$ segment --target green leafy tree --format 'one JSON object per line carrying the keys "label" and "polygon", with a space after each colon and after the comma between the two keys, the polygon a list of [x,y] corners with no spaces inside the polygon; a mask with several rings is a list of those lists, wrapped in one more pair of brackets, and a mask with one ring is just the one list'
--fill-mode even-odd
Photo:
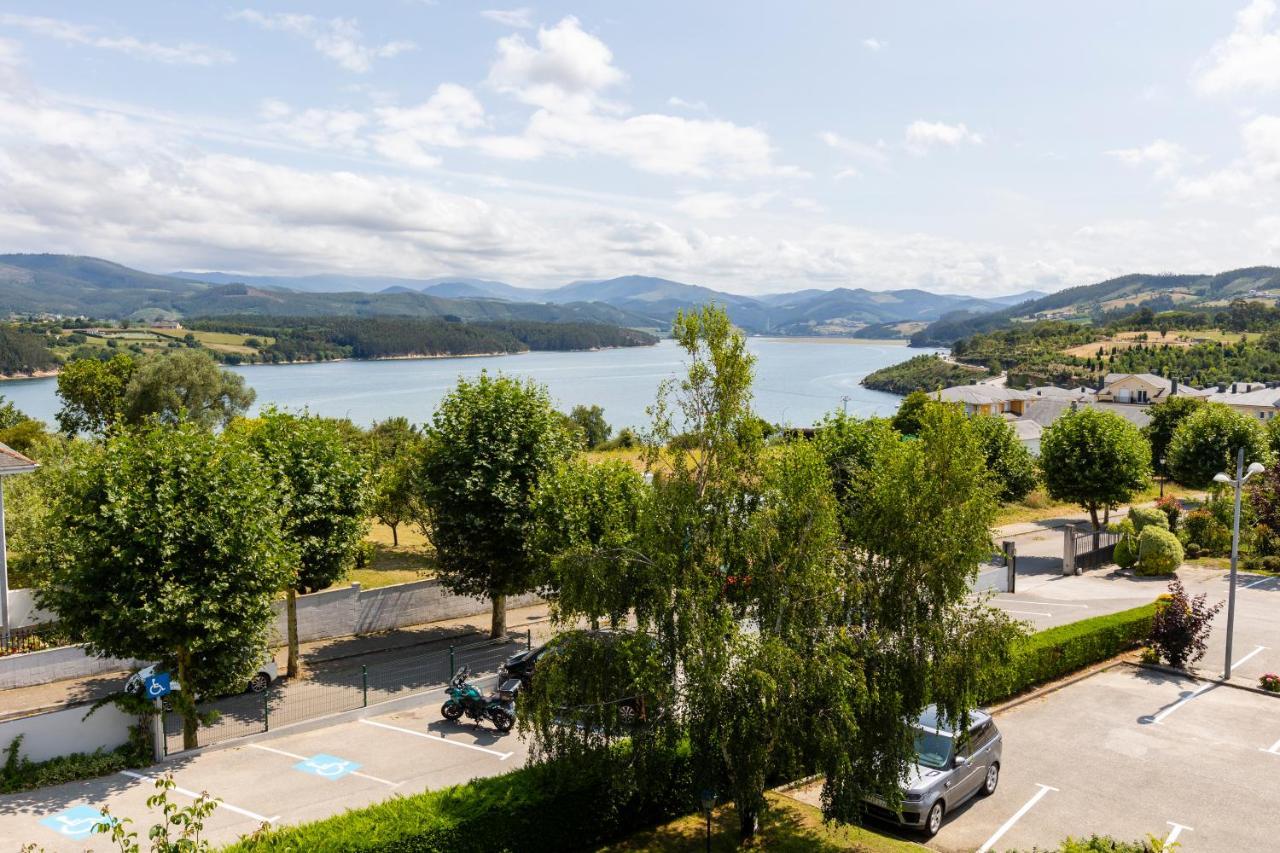
{"label": "green leafy tree", "polygon": [[31,420],[28,416],[18,409],[16,405],[11,401],[0,395],[0,431],[8,430],[21,424]]}
{"label": "green leafy tree", "polygon": [[891,421],[893,427],[903,435],[916,435],[921,427],[921,420],[923,412],[932,401],[927,393],[921,390],[915,390],[908,394],[903,400]]}
{"label": "green leafy tree", "polygon": [[244,436],[272,476],[281,505],[281,523],[284,536],[293,546],[295,559],[292,572],[280,586],[287,594],[288,675],[293,678],[299,674],[296,596],[325,589],[340,579],[352,565],[357,547],[367,530],[368,475],[363,459],[352,449],[340,427],[331,420],[268,408],[257,418],[236,420],[231,431]]}
{"label": "green leafy tree", "polygon": [[1180,566],[1184,557],[1182,545],[1174,534],[1165,529],[1152,525],[1142,530],[1138,538],[1137,573],[1144,576],[1173,574]]}
{"label": "green leafy tree", "polygon": [[391,530],[394,545],[398,545],[398,530],[400,525],[413,521],[419,514],[415,501],[414,471],[423,442],[422,433],[404,417],[395,417],[375,423],[369,432],[373,486],[370,509],[372,516]]}
{"label": "green leafy tree", "polygon": [[208,429],[225,425],[251,405],[255,395],[252,389],[246,387],[243,377],[220,366],[211,356],[200,350],[178,350],[146,359],[137,366],[123,392],[121,411],[125,422],[135,424],[153,415],[166,424],[186,420]]}
{"label": "green leafy tree", "polygon": [[837,412],[825,417],[819,424],[813,442],[827,465],[834,492],[842,513],[842,524],[856,510],[859,498],[866,490],[876,457],[882,447],[898,439],[898,435],[889,420],[881,418],[861,419]]}
{"label": "green leafy tree", "polygon": [[1038,478],[1034,456],[1018,439],[1012,427],[1000,417],[989,415],[979,415],[971,419],[971,426],[986,462],[987,468],[998,488],[998,496],[1001,501],[1010,502],[1021,500],[1036,486]]}
{"label": "green leafy tree", "polygon": [[492,599],[492,637],[506,635],[506,597],[530,591],[536,582],[537,561],[527,548],[533,519],[532,498],[539,481],[573,453],[574,441],[565,429],[544,388],[504,376],[492,377],[483,372],[477,380],[460,379],[456,388],[440,404],[428,429],[417,472],[417,495],[436,550],[440,579],[455,593]]}
{"label": "green leafy tree", "polygon": [[605,421],[603,408],[595,404],[589,407],[582,405],[577,405],[570,412],[569,419],[582,431],[587,449],[594,449],[608,441],[612,432],[610,425]]}
{"label": "green leafy tree", "polygon": [[1182,395],[1175,395],[1150,407],[1148,411],[1150,422],[1142,429],[1151,444],[1151,453],[1154,470],[1163,476],[1170,476],[1167,464],[1168,449],[1175,430],[1185,418],[1202,408],[1207,403],[1201,398]]}
{"label": "green leafy tree", "polygon": [[1077,411],[1065,413],[1046,429],[1042,437],[1040,461],[1043,480],[1050,497],[1078,504],[1089,512],[1094,529],[1100,529],[1099,510],[1116,506],[1128,500],[1148,484],[1150,475],[1150,446],[1139,429],[1118,414],[1084,406]]}
{"label": "green leafy tree", "polygon": [[127,354],[120,353],[105,361],[85,358],[71,361],[62,368],[57,379],[57,394],[63,404],[56,416],[59,429],[71,436],[80,433],[103,434],[122,417],[124,393],[137,367],[135,360]]}
{"label": "green leafy tree", "polygon": [[212,695],[243,685],[259,664],[266,648],[273,615],[271,600],[288,579],[291,550],[282,537],[279,503],[269,471],[235,436],[217,437],[188,423],[170,427],[152,425],[111,435],[103,444],[77,443],[49,479],[42,495],[48,506],[34,544],[44,580],[37,599],[71,634],[85,638],[92,654],[155,661],[176,674],[180,687],[173,705],[183,719],[184,748],[197,747],[196,695]]}
{"label": "green leafy tree", "polygon": [[1222,404],[1211,403],[1203,406],[1185,418],[1175,429],[1169,445],[1167,463],[1171,476],[1180,483],[1193,488],[1209,487],[1217,472],[1226,472],[1234,477],[1238,450],[1245,448],[1245,466],[1255,461],[1270,464],[1272,457],[1266,433],[1259,422]]}

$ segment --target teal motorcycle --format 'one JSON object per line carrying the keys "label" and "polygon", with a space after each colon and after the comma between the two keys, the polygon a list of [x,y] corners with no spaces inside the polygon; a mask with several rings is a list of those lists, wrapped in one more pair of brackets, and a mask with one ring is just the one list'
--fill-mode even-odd
{"label": "teal motorcycle", "polygon": [[484,696],[478,688],[467,680],[471,674],[470,667],[462,666],[455,674],[446,689],[448,697],[440,710],[444,718],[451,721],[456,721],[465,715],[477,724],[484,720],[490,721],[499,732],[508,733],[515,724],[515,694],[520,681],[513,679],[503,684],[497,692]]}

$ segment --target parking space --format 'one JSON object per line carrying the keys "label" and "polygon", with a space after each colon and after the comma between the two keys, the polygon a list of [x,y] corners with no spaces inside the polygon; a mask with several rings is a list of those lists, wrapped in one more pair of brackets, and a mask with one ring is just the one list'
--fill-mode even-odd
{"label": "parking space", "polygon": [[1243,690],[1121,665],[996,716],[1005,738],[1001,785],[993,797],[972,801],[952,815],[930,847],[946,851],[1052,848],[1068,835],[1108,834],[1127,840],[1174,833],[1185,851],[1270,850],[1274,841],[1272,789],[1280,767],[1280,701]]}
{"label": "parking space", "polygon": [[223,801],[207,823],[207,836],[216,843],[230,842],[266,823],[281,825],[314,820],[386,799],[393,794],[408,794],[464,782],[479,776],[496,775],[523,764],[527,751],[515,733],[500,735],[490,727],[442,721],[439,714],[443,693],[424,694],[422,703],[409,709],[349,721],[314,730],[280,735],[231,748],[211,750],[140,773],[118,774],[101,779],[0,798],[0,849],[11,850],[34,841],[50,851],[108,850],[110,845],[90,832],[105,805],[115,817],[130,817],[143,834],[157,816],[146,809],[145,799],[154,792],[154,774],[170,769],[179,788],[170,796],[183,805],[205,791]]}

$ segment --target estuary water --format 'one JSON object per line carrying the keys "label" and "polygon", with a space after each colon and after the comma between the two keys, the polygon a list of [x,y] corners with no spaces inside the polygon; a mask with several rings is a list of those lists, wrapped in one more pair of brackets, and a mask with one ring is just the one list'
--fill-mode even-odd
{"label": "estuary water", "polygon": [[[331,362],[282,365],[249,365],[233,367],[257,393],[255,409],[267,404],[334,417],[346,417],[363,426],[393,416],[404,416],[417,423],[427,422],[439,401],[462,376],[475,377],[483,370],[533,379],[547,386],[557,405],[566,412],[576,404],[603,406],[606,420],[615,428],[645,426],[649,421],[644,409],[653,402],[659,383],[681,372],[684,354],[671,339],[652,346],[585,352],[540,352],[500,356]],[[850,415],[892,414],[899,402],[898,396],[864,389],[858,382],[869,372],[926,351],[889,343],[754,337],[748,339],[748,349],[756,355],[755,408],[764,419],[789,426],[809,426],[846,403]],[[53,424],[58,405],[53,378],[0,382],[0,392],[27,414]]]}

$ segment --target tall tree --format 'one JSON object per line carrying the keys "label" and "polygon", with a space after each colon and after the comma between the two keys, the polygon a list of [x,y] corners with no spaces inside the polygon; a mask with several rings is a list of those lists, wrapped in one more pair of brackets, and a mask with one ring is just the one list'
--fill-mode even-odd
{"label": "tall tree", "polygon": [[1148,484],[1150,475],[1150,447],[1140,430],[1118,414],[1089,407],[1061,415],[1042,435],[1040,460],[1043,480],[1050,497],[1078,504],[1088,511],[1095,530],[1100,528],[1099,510],[1112,507],[1128,500]]}
{"label": "tall tree", "polygon": [[293,571],[279,587],[287,592],[288,676],[295,677],[299,672],[296,596],[327,588],[342,577],[352,564],[356,547],[367,530],[366,507],[368,495],[368,476],[363,460],[352,449],[341,428],[332,420],[268,408],[257,419],[234,421],[231,432],[243,435],[273,477],[282,508],[281,521],[285,538],[293,544],[295,559]]}
{"label": "tall tree", "polygon": [[536,583],[537,561],[527,548],[533,519],[532,496],[539,481],[573,453],[573,442],[543,387],[506,377],[483,374],[475,381],[460,379],[456,388],[440,403],[429,428],[417,473],[417,493],[437,554],[439,573],[444,584],[455,593],[492,599],[491,635],[498,638],[506,633],[506,597],[531,590]]}
{"label": "tall tree", "polygon": [[65,461],[46,480],[43,496],[47,504],[35,545],[44,578],[37,600],[74,634],[85,638],[93,654],[159,662],[176,675],[181,688],[174,705],[182,717],[184,748],[197,747],[196,695],[211,695],[242,684],[260,664],[269,639],[273,597],[289,577],[290,549],[281,536],[279,505],[271,478],[257,458],[233,437],[217,437],[188,423],[172,428],[155,425],[114,434],[103,445],[76,443]]}
{"label": "tall tree", "polygon": [[1153,468],[1161,476],[1170,476],[1167,463],[1168,449],[1176,428],[1184,419],[1204,406],[1206,402],[1202,398],[1183,395],[1175,395],[1150,407],[1148,411],[1150,422],[1142,429],[1150,443]]}
{"label": "tall tree", "polygon": [[581,431],[587,448],[592,449],[608,441],[613,430],[605,420],[603,408],[598,405],[587,406],[583,405],[577,405],[570,411],[569,418]]}
{"label": "tall tree", "polygon": [[989,472],[997,486],[997,495],[1001,501],[1008,502],[1021,500],[1036,486],[1038,478],[1035,461],[1029,450],[1019,441],[1012,427],[1001,417],[990,415],[980,415],[972,418],[971,426],[985,460]]}
{"label": "tall tree", "polygon": [[92,359],[75,359],[63,367],[57,378],[57,394],[63,404],[56,417],[60,429],[71,436],[80,433],[103,434],[122,417],[124,392],[138,366],[131,356],[121,353],[108,360]]}
{"label": "tall tree", "polygon": [[1244,447],[1246,465],[1252,462],[1270,464],[1273,458],[1266,431],[1260,422],[1223,404],[1207,403],[1185,418],[1175,429],[1167,452],[1167,466],[1172,477],[1180,483],[1195,488],[1209,487],[1217,472],[1226,472],[1234,476],[1238,450]]}
{"label": "tall tree", "polygon": [[255,396],[254,390],[246,387],[243,377],[220,366],[211,356],[200,350],[183,349],[147,358],[137,366],[123,392],[121,411],[125,422],[136,424],[153,415],[168,423],[187,420],[207,429],[225,425],[251,405]]}
{"label": "tall tree", "polygon": [[929,395],[921,390],[915,390],[908,394],[902,401],[891,421],[894,428],[904,435],[915,436],[922,426],[922,416],[925,409],[931,402]]}
{"label": "tall tree", "polygon": [[394,545],[398,545],[398,530],[400,525],[413,520],[418,513],[415,504],[414,468],[423,443],[422,433],[404,417],[394,417],[374,424],[368,433],[373,484],[370,510],[374,518],[391,529]]}

